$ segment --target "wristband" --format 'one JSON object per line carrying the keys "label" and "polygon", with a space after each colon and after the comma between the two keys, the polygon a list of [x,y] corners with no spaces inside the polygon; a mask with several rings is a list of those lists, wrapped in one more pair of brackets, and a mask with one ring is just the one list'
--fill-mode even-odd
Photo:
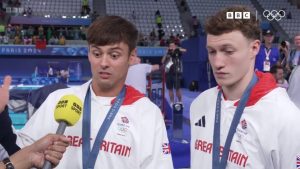
{"label": "wristband", "polygon": [[2,163],[5,165],[6,169],[14,169],[14,167],[12,163],[9,158],[4,158],[6,159],[3,159]]}

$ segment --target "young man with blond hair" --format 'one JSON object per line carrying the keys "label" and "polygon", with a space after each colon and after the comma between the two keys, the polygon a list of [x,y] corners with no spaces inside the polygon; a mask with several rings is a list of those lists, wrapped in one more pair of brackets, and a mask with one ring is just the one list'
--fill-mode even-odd
{"label": "young man with blond hair", "polygon": [[289,98],[285,89],[276,86],[276,82],[270,73],[254,72],[255,59],[260,47],[260,31],[259,24],[254,15],[250,15],[250,19],[226,19],[226,12],[247,12],[251,10],[241,6],[237,6],[228,8],[219,12],[208,20],[206,24],[208,57],[218,86],[207,90],[200,94],[193,102],[190,109],[191,125],[191,169],[205,168],[206,169],[240,169],[244,168],[251,169],[296,169],[300,161],[300,132],[299,127],[300,115],[300,111]]}

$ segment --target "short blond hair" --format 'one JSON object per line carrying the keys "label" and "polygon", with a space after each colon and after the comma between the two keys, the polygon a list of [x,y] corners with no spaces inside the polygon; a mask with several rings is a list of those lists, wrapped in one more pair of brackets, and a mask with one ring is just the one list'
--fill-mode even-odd
{"label": "short blond hair", "polygon": [[209,18],[205,25],[205,29],[207,33],[213,35],[217,35],[217,36],[222,34],[231,32],[236,30],[241,31],[242,34],[249,39],[254,39],[252,40],[260,39],[260,33],[261,31],[259,22],[256,18],[256,16],[251,13],[250,14],[250,19],[227,19],[226,16],[227,12],[232,12],[236,11],[241,12],[248,12],[251,10],[244,6],[233,6],[224,9],[213,16]]}

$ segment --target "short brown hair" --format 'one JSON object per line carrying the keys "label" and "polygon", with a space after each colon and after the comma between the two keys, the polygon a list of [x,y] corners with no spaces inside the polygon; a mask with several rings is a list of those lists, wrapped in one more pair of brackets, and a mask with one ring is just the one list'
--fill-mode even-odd
{"label": "short brown hair", "polygon": [[87,34],[87,40],[89,44],[93,44],[101,46],[109,45],[123,42],[128,45],[129,49],[129,52],[136,48],[137,41],[138,37],[138,31],[134,25],[130,22],[123,18],[118,16],[105,16],[105,17],[97,19],[92,23],[88,29]]}
{"label": "short brown hair", "polygon": [[220,11],[215,15],[209,18],[205,25],[205,29],[208,34],[216,35],[220,35],[222,34],[231,32],[236,30],[241,31],[242,34],[249,39],[254,39],[252,40],[260,39],[260,28],[259,21],[255,19],[257,18],[251,12],[250,15],[250,19],[226,19],[226,13],[229,12],[250,12],[250,11],[247,7],[243,6],[232,6]]}

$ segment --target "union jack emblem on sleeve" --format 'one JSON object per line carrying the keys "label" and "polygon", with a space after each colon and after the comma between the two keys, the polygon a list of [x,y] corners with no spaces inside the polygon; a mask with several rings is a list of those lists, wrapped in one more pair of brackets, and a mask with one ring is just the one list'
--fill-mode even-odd
{"label": "union jack emblem on sleeve", "polygon": [[128,118],[126,117],[121,117],[122,122],[128,124],[129,122]]}
{"label": "union jack emblem on sleeve", "polygon": [[241,121],[242,130],[243,129],[247,129],[247,123],[245,119]]}
{"label": "union jack emblem on sleeve", "polygon": [[163,143],[162,146],[162,152],[165,154],[170,154],[171,152],[170,146],[169,143]]}
{"label": "union jack emblem on sleeve", "polygon": [[298,155],[297,154],[296,161],[296,168],[299,169],[300,169],[300,156]]}

